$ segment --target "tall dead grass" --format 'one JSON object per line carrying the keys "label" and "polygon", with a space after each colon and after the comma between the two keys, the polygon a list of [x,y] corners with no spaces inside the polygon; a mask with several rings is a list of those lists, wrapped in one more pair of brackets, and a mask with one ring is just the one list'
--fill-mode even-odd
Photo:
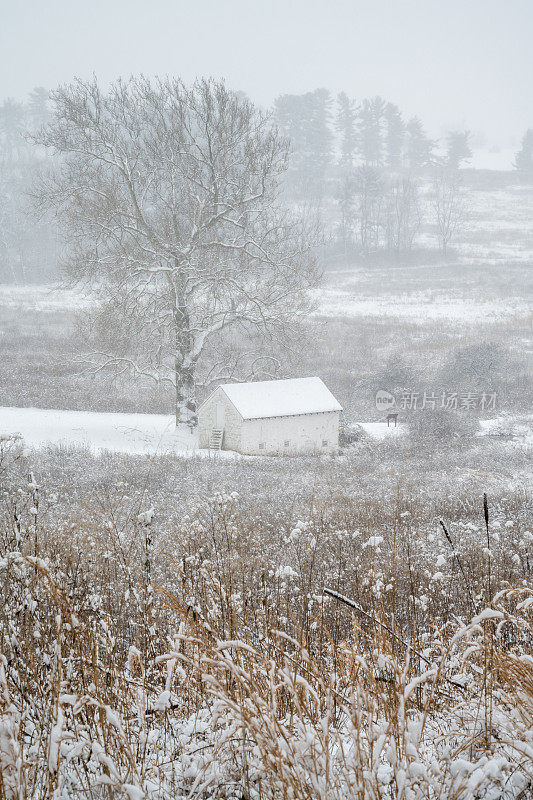
{"label": "tall dead grass", "polygon": [[[60,530],[48,527],[35,498],[39,490],[32,477],[26,488],[30,504],[6,502],[2,530],[0,640],[0,798],[24,800],[31,798],[212,798],[398,798],[523,798],[531,792],[533,711],[532,594],[526,583],[510,588],[491,535],[489,518],[478,555],[469,555],[449,531],[449,569],[432,596],[418,541],[399,510],[386,560],[380,536],[371,541],[345,517],[339,528],[339,510],[316,499],[313,515],[264,542],[259,519],[242,519],[237,496],[218,494],[198,506],[171,535],[160,538],[151,513],[115,504],[106,507],[106,525],[101,527],[88,507],[76,522],[64,520]],[[454,582],[465,597],[462,607],[449,605]],[[350,606],[339,600],[339,590],[349,595]]]}

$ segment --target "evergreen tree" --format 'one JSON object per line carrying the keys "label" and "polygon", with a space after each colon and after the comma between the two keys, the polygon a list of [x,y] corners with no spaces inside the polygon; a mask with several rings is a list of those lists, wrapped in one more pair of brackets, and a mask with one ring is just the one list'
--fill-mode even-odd
{"label": "evergreen tree", "polygon": [[354,104],[343,91],[337,97],[336,129],[340,138],[340,165],[348,169],[352,168],[357,146],[357,139],[355,123],[356,115]]}
{"label": "evergreen tree", "polygon": [[277,98],[275,102],[275,118],[280,131],[290,140],[290,148],[289,167],[287,175],[287,181],[289,185],[297,194],[305,192],[307,180],[306,171],[307,167],[306,108],[305,95],[284,95]]}
{"label": "evergreen tree", "polygon": [[417,116],[409,120],[406,126],[407,138],[407,161],[410,168],[415,170],[425,168],[431,164],[433,160],[433,151],[436,144],[427,137],[421,121]]}
{"label": "evergreen tree", "polygon": [[385,110],[386,126],[386,160],[387,166],[394,170],[398,169],[402,166],[405,140],[405,127],[400,110],[395,104],[388,103]]}
{"label": "evergreen tree", "polygon": [[516,154],[515,161],[515,168],[527,176],[533,176],[533,129],[528,129],[524,135],[521,144],[521,150]]}
{"label": "evergreen tree", "polygon": [[459,169],[463,161],[468,160],[472,158],[472,151],[469,142],[470,133],[467,131],[450,131],[446,137],[447,145],[447,163],[452,169]]}
{"label": "evergreen tree", "polygon": [[383,126],[385,115],[385,103],[381,97],[377,96],[372,98],[364,100],[361,107],[359,117],[359,125],[361,153],[364,164],[375,167],[384,165],[384,155]]}
{"label": "evergreen tree", "polygon": [[326,172],[331,163],[333,138],[330,126],[331,118],[331,99],[329,91],[325,89],[316,89],[315,91],[306,95],[309,112],[309,117],[306,127],[309,164],[309,173],[315,172],[318,180],[322,182],[326,176]]}
{"label": "evergreen tree", "polygon": [[7,98],[0,108],[0,130],[2,150],[10,162],[16,156],[18,157],[25,144],[23,136],[25,128],[25,109],[22,103],[18,102],[11,98]]}
{"label": "evergreen tree", "polygon": [[275,100],[275,118],[281,132],[290,139],[291,147],[289,179],[297,193],[311,195],[316,198],[322,196],[327,169],[331,162],[332,150],[332,135],[330,127],[331,103],[329,92],[323,88],[301,95],[283,95]]}
{"label": "evergreen tree", "polygon": [[[51,215],[35,213],[30,197],[36,177],[50,167],[53,157],[47,154],[25,135],[29,131],[35,131],[37,122],[43,118],[42,113],[45,90],[38,89],[32,92],[26,104],[7,98],[0,106],[0,282],[7,281],[23,282],[46,281],[55,276],[57,261],[56,227],[53,223]],[[39,107],[42,115],[34,122],[33,112]]]}
{"label": "evergreen tree", "polygon": [[48,123],[50,119],[49,96],[48,92],[42,87],[36,87],[30,94],[28,103],[32,129],[36,131]]}

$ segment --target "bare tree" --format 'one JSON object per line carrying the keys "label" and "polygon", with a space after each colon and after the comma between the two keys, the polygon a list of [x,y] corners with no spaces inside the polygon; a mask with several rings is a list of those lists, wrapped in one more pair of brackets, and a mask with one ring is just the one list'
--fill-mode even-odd
{"label": "bare tree", "polygon": [[412,178],[407,177],[393,179],[390,184],[387,195],[386,224],[387,243],[388,249],[394,251],[398,254],[403,251],[411,250],[416,236],[420,228],[421,220],[418,185]]}
{"label": "bare tree", "polygon": [[440,244],[444,256],[446,256],[449,245],[456,234],[466,224],[467,208],[459,177],[455,170],[444,169],[439,172],[434,181],[433,190],[433,208],[435,221]]}
{"label": "bare tree", "polygon": [[346,169],[341,176],[338,186],[336,197],[339,213],[339,219],[337,227],[338,234],[343,246],[344,257],[346,256],[350,247],[353,243],[354,230],[356,219],[356,184],[354,171],[350,169]]}
{"label": "bare tree", "polygon": [[[176,394],[176,424],[196,426],[196,391],[206,351],[212,339],[232,326],[248,336],[282,337],[309,309],[307,291],[318,279],[303,225],[279,201],[279,183],[286,168],[288,142],[280,136],[267,115],[259,111],[244,97],[227,89],[223,83],[203,78],[189,88],[178,79],[150,80],[142,77],[117,82],[104,94],[95,80],[65,86],[52,93],[55,117],[38,139],[61,156],[61,170],[43,182],[37,193],[44,206],[56,208],[67,235],[70,255],[66,270],[73,280],[96,292],[101,300],[100,321],[113,334],[114,348],[98,354],[94,369],[113,367],[174,385]],[[210,381],[221,372],[227,377],[228,364],[208,365]]]}
{"label": "bare tree", "polygon": [[385,185],[384,180],[379,169],[364,164],[355,171],[355,192],[358,203],[356,214],[359,228],[359,239],[362,252],[366,255],[379,247],[381,230],[383,222],[383,209],[385,194]]}

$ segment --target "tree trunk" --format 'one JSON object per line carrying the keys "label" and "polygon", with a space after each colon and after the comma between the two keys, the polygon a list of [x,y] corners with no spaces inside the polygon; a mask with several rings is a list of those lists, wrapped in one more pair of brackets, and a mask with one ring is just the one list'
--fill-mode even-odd
{"label": "tree trunk", "polygon": [[176,404],[175,408],[176,426],[186,426],[192,431],[196,429],[198,420],[197,416],[195,384],[195,368],[196,362],[192,353],[193,340],[190,332],[188,311],[185,305],[181,304],[174,312],[175,336],[175,370]]}
{"label": "tree trunk", "polygon": [[176,359],[176,426],[187,426],[192,431],[196,429],[198,421],[196,406],[196,397],[194,377],[194,366],[192,362],[178,364],[178,359]]}

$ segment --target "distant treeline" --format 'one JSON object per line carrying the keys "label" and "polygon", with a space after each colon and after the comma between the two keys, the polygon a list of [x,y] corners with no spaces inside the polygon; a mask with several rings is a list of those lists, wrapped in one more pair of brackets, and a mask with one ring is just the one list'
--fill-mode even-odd
{"label": "distant treeline", "polygon": [[[339,255],[349,257],[387,252],[398,255],[414,248],[423,221],[430,222],[436,233],[436,241],[444,255],[465,220],[468,209],[458,170],[467,167],[472,156],[470,131],[450,130],[443,141],[432,140],[427,134],[419,117],[406,120],[398,106],[378,96],[355,101],[342,91],[335,100],[325,88],[300,95],[282,95],[275,102],[275,121],[292,143],[286,184],[289,194],[295,201],[309,204],[316,211],[326,238],[328,256]],[[514,165],[524,179],[533,179],[533,131],[527,131]]]}
{"label": "distant treeline", "polygon": [[[281,95],[274,103],[274,119],[279,128],[291,140],[291,152],[285,184],[289,197],[315,208],[327,200],[332,208],[329,214],[321,213],[321,221],[330,240],[347,255],[355,251],[364,253],[384,249],[398,253],[413,248],[420,225],[420,176],[439,167],[453,173],[467,164],[472,155],[469,131],[453,130],[448,133],[444,144],[429,138],[419,117],[405,119],[399,107],[377,96],[356,102],[341,92],[335,100],[325,88],[300,95]],[[0,282],[43,282],[57,276],[59,236],[53,219],[38,217],[31,203],[31,189],[38,175],[52,164],[53,157],[34,145],[31,135],[48,122],[51,112],[48,92],[40,87],[33,90],[24,104],[7,98],[0,107]],[[533,130],[527,130],[514,165],[525,179],[533,179]],[[450,198],[450,186],[442,186],[441,204]],[[452,180],[451,193],[456,195],[456,185]],[[442,250],[446,249],[445,235],[441,240]]]}
{"label": "distant treeline", "polygon": [[418,170],[438,164],[444,164],[457,169],[472,156],[469,131],[449,131],[446,140],[446,153],[444,157],[436,154],[438,142],[429,138],[420,119],[415,117],[405,121],[399,107],[379,97],[366,98],[357,103],[341,92],[334,102],[329,92],[323,88],[301,95],[284,95],[275,100],[275,115],[278,126],[291,139],[292,151],[290,174],[295,187],[300,187],[304,193],[317,190],[323,184],[332,165],[347,171],[357,165],[385,168],[389,170]]}
{"label": "distant treeline", "polygon": [[[470,131],[464,130],[449,130],[444,141],[430,139],[419,116],[406,120],[398,106],[377,96],[356,102],[342,91],[335,100],[325,88],[300,95],[282,95],[275,100],[275,119],[278,126],[291,139],[292,149],[290,177],[294,186],[305,193],[320,191],[332,170],[337,174],[361,165],[381,168],[389,172],[409,171],[414,172],[437,166],[458,169],[467,165],[472,156]],[[520,151],[516,155],[515,168],[526,175],[533,176],[533,130],[528,130],[523,138]]]}
{"label": "distant treeline", "polygon": [[30,195],[36,177],[41,168],[50,160],[50,156],[34,145],[31,137],[49,118],[51,114],[47,90],[39,87],[31,92],[27,101],[23,103],[7,98],[0,107],[0,281],[22,283],[46,281],[57,274],[57,233],[52,220],[38,217],[32,208]]}

